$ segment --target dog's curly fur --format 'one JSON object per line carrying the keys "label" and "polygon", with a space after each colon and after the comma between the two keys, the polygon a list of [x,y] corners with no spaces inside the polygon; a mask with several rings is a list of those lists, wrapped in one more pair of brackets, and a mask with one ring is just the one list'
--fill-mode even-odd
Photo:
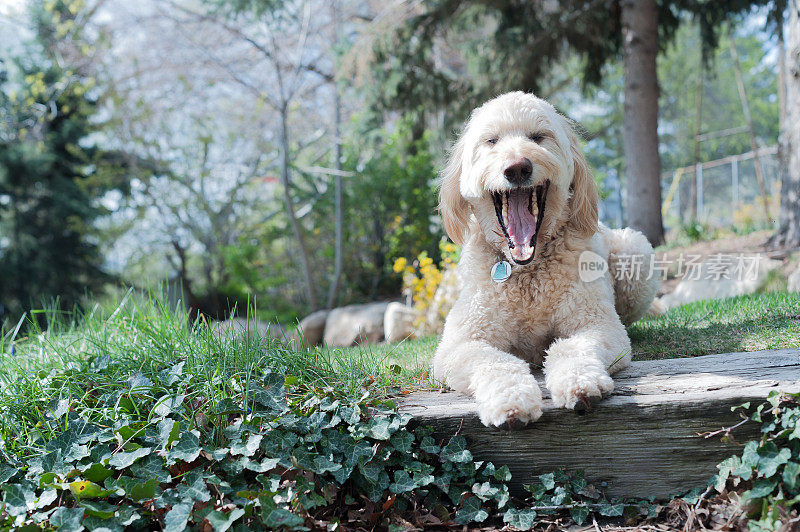
{"label": "dog's curly fur", "polygon": [[[463,245],[459,267],[463,290],[449,315],[433,363],[434,376],[454,389],[474,396],[482,423],[489,425],[535,421],[542,413],[542,394],[528,364],[543,365],[546,385],[556,406],[572,409],[588,404],[614,389],[610,374],[627,366],[630,360],[630,342],[624,326],[642,317],[655,297],[658,279],[647,275],[652,248],[643,235],[630,229],[612,230],[598,223],[598,193],[572,124],[545,101],[525,92],[513,92],[498,97],[474,110],[441,175],[440,209],[447,233],[453,241]],[[540,229],[536,233],[533,259],[528,263],[514,266],[510,277],[501,284],[490,279],[490,270],[500,257],[515,263],[491,195],[517,187],[504,174],[510,162],[524,157],[532,162],[531,187],[549,181]],[[586,283],[579,276],[579,256],[589,250],[608,260],[609,271],[597,279]],[[641,274],[611,279],[621,256],[641,255]]]}

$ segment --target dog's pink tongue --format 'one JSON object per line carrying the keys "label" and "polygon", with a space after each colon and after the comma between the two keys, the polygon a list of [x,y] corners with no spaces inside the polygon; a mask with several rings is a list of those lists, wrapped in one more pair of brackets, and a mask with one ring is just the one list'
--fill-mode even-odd
{"label": "dog's pink tongue", "polygon": [[514,190],[509,192],[508,201],[508,234],[516,246],[510,251],[512,255],[516,260],[523,261],[527,260],[532,256],[534,249],[531,245],[531,241],[535,231],[536,225],[536,221],[529,209],[531,198],[530,190],[523,191],[519,190]]}

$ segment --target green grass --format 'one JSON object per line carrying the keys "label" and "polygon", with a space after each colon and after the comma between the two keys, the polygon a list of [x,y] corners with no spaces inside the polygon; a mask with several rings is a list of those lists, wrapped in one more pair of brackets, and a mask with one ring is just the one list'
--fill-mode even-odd
{"label": "green grass", "polygon": [[[800,347],[800,293],[770,292],[695,303],[672,309],[659,318],[644,318],[627,329],[632,342],[635,361],[662,358],[675,358],[729,352]],[[337,355],[346,358],[386,360],[388,364],[398,364],[419,374],[420,368],[429,363],[438,343],[438,337],[430,337],[397,344],[374,346],[360,346],[334,350]]]}
{"label": "green grass", "polygon": [[727,299],[698,302],[672,309],[659,318],[643,319],[629,328],[635,359],[675,358],[719,353],[800,347],[800,293],[763,293],[736,297]]}

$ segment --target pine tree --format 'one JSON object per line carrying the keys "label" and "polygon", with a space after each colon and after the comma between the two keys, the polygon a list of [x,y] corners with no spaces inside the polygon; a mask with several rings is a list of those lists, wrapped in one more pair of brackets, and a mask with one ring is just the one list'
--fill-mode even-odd
{"label": "pine tree", "polygon": [[5,318],[16,320],[32,306],[50,305],[57,301],[62,308],[72,309],[86,292],[97,288],[107,279],[101,268],[102,259],[97,245],[91,238],[93,221],[102,213],[96,199],[108,188],[104,182],[100,152],[90,141],[90,136],[96,128],[91,121],[98,104],[94,89],[95,79],[81,71],[81,64],[70,64],[69,55],[60,47],[68,37],[72,52],[81,47],[75,46],[79,31],[74,22],[82,4],[67,0],[33,5],[32,15],[37,37],[27,47],[27,53],[2,73],[0,90],[0,249],[0,310],[4,310]]}

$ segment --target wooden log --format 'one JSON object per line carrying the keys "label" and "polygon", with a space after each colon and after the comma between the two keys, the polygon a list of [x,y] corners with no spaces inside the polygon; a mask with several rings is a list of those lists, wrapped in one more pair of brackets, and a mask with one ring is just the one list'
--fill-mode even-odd
{"label": "wooden log", "polygon": [[770,351],[712,355],[689,358],[633,362],[630,367],[615,375],[615,391],[584,415],[554,407],[543,384],[542,389],[546,397],[543,416],[536,422],[511,431],[483,426],[478,419],[474,402],[470,397],[454,392],[421,392],[410,394],[400,401],[401,410],[413,416],[415,423],[432,426],[439,438],[447,438],[457,433],[466,436],[475,460],[488,460],[497,465],[508,465],[514,475],[509,487],[518,494],[523,493],[522,486],[535,481],[538,475],[562,468],[572,471],[583,469],[589,481],[612,497],[649,497],[666,498],[705,485],[716,471],[716,464],[741,450],[742,443],[760,436],[759,427],[755,422],[747,422],[732,432],[736,442],[722,442],[720,435],[706,438],[698,434],[734,426],[743,418],[731,408],[749,401],[756,405],[763,401],[770,391],[800,392],[800,348]]}

